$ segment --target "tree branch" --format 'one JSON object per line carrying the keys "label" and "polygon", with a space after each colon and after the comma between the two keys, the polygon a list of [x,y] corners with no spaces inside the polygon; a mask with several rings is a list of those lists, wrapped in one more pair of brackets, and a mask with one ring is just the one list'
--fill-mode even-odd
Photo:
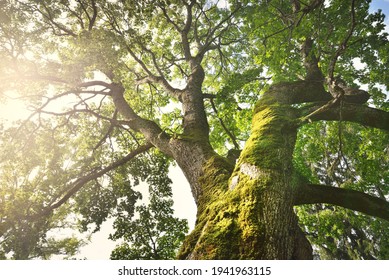
{"label": "tree branch", "polygon": [[338,59],[342,54],[346,51],[348,42],[352,36],[352,34],[354,31],[356,26],[355,11],[355,0],[351,0],[351,25],[346,36],[342,42],[339,45],[331,61],[329,66],[328,73],[329,84],[333,82],[334,78],[335,67]]}
{"label": "tree branch", "polygon": [[[180,94],[181,94],[181,90],[175,88],[167,81],[163,72],[159,65],[158,66],[157,58],[154,52],[147,48],[143,45],[140,45],[143,51],[144,51],[150,55],[152,59],[153,63],[154,66],[157,71],[159,76],[157,76],[153,74],[148,70],[146,71],[148,75],[145,80],[151,82],[155,82],[161,84],[166,91],[170,93],[173,97],[178,98],[179,98]],[[148,67],[144,66],[141,67],[145,69]],[[142,64],[144,65],[143,61]]]}
{"label": "tree branch", "polygon": [[102,146],[105,141],[106,141],[113,131],[117,124],[116,125],[117,120],[117,116],[118,112],[119,111],[115,110],[112,117],[112,121],[110,121],[110,125],[104,136],[102,137],[98,143],[93,149],[93,151],[97,150],[100,146]]}
{"label": "tree branch", "polygon": [[89,182],[98,178],[131,160],[136,156],[147,151],[154,146],[150,143],[146,143],[148,144],[143,145],[132,151],[124,157],[116,161],[110,165],[98,171],[93,171],[87,175],[83,176],[76,180],[65,194],[56,202],[47,207],[41,212],[34,215],[27,217],[30,219],[37,219],[43,216],[50,214],[54,210],[58,208],[62,205],[67,202],[69,198],[76,194],[83,186]]}
{"label": "tree branch", "polygon": [[167,155],[171,155],[171,149],[170,151],[169,141],[170,137],[154,122],[150,120],[142,118],[135,112],[127,102],[124,97],[124,87],[120,84],[111,84],[111,94],[113,102],[118,111],[125,119],[130,128],[143,134],[146,139],[156,147]]}
{"label": "tree branch", "polygon": [[[202,48],[199,50],[199,54],[197,55],[203,56],[208,51],[215,47],[213,46],[212,45],[212,44],[216,38],[221,37],[219,36],[214,36],[217,30],[221,28],[223,25],[225,23],[232,19],[235,14],[241,9],[241,8],[240,4],[236,9],[232,11],[229,15],[220,21],[215,27],[211,29],[207,36],[206,41]],[[228,28],[228,26],[226,27],[221,29],[221,33],[222,32]]]}
{"label": "tree branch", "polygon": [[[306,116],[311,114],[309,118],[303,118],[302,124],[313,121],[327,120],[328,121],[339,121],[340,111],[341,109],[342,120],[361,124],[362,125],[381,129],[389,131],[389,112],[369,107],[365,105],[361,104],[355,104],[343,102],[342,106],[332,104],[332,106],[324,109],[326,110],[320,110],[320,108],[323,108],[322,104],[311,104],[299,109],[302,116]],[[310,113],[312,112],[317,112],[314,114]]]}
{"label": "tree branch", "polygon": [[216,116],[216,117],[219,121],[221,125],[225,131],[226,133],[230,138],[233,143],[236,150],[240,150],[241,149],[239,145],[236,140],[236,138],[232,132],[228,129],[222,118],[218,116],[218,111],[213,100],[213,98],[210,98],[210,102],[213,110]]}
{"label": "tree branch", "polygon": [[186,20],[185,25],[181,32],[181,39],[184,52],[185,59],[189,62],[192,58],[192,55],[190,49],[190,45],[188,37],[189,32],[192,25],[193,17],[193,13],[192,9],[196,2],[197,1],[191,1],[190,4],[186,4],[187,12],[187,16]]}
{"label": "tree branch", "polygon": [[147,49],[144,45],[140,44],[140,47],[145,51],[151,55],[154,65],[159,73],[161,75],[159,76],[158,76],[152,73],[152,72],[142,59],[137,56],[131,47],[127,44],[126,45],[127,50],[133,59],[140,65],[142,69],[146,72],[147,76],[137,81],[138,83],[153,82],[162,85],[164,89],[174,97],[178,99],[179,99],[182,92],[182,91],[178,89],[173,87],[165,78],[157,63],[156,58],[154,53]]}
{"label": "tree branch", "polygon": [[297,194],[295,198],[294,205],[312,204],[319,203],[326,203],[336,205],[372,216],[384,219],[389,221],[389,202],[379,198],[355,190],[338,188],[322,185],[308,184],[299,187]]}
{"label": "tree branch", "polygon": [[47,14],[46,14],[38,8],[36,8],[37,12],[38,12],[45,18],[54,26],[58,28],[60,30],[66,33],[64,34],[67,35],[71,36],[75,38],[77,37],[77,34],[72,31],[72,30],[68,28],[64,25],[60,23],[56,22],[52,14],[52,12],[49,8],[49,7],[44,4],[44,2],[41,2],[41,4]]}
{"label": "tree branch", "polygon": [[266,93],[265,92],[262,98],[269,99],[270,103],[275,101],[284,104],[298,104],[310,102],[329,102],[332,98],[331,94],[326,91],[322,83],[323,82],[311,81],[307,81],[303,80],[301,81],[289,82],[285,82],[279,83],[272,85]]}
{"label": "tree branch", "polygon": [[167,22],[171,24],[175,29],[177,31],[180,33],[182,32],[182,30],[177,23],[176,23],[172,20],[168,14],[167,10],[166,9],[165,4],[159,4],[158,7],[160,8],[164,15],[166,20],[167,20]]}

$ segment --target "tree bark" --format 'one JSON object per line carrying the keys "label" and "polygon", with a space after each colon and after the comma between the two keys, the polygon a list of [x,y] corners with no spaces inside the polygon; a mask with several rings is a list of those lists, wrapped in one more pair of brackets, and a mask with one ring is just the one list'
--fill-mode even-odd
{"label": "tree bark", "polygon": [[194,230],[185,242],[179,254],[179,258],[186,259],[312,259],[312,248],[299,227],[293,210],[294,194],[299,182],[293,168],[292,156],[297,134],[297,129],[294,122],[297,118],[295,109],[279,100],[278,96],[284,96],[289,92],[284,92],[279,95],[273,93],[279,90],[288,91],[292,88],[282,86],[273,88],[259,100],[254,113],[251,135],[246,144],[235,167],[224,159],[214,154],[208,159],[203,167],[200,182],[201,194],[197,201],[198,209],[196,226]]}

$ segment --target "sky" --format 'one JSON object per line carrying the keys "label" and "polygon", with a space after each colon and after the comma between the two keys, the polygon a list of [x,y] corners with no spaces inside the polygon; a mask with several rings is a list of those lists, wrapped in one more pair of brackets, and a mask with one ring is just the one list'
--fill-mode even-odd
{"label": "sky", "polygon": [[[384,13],[384,14],[389,16],[389,0],[373,0],[371,4],[371,8],[373,12],[374,11],[378,9],[381,9]],[[388,23],[389,18],[386,18],[386,19]]]}
{"label": "sky", "polygon": [[379,10],[377,9],[381,9],[386,16],[385,19],[386,26],[386,30],[389,34],[389,0],[373,0],[370,7],[370,11],[373,12]]}
{"label": "sky", "polygon": [[[170,170],[170,176],[173,181],[173,193],[175,216],[182,218],[188,219],[189,227],[193,229],[195,221],[196,206],[190,191],[190,187],[181,171],[178,167],[172,167]],[[109,220],[103,224],[101,231],[93,235],[90,244],[82,248],[80,252],[76,257],[81,259],[86,258],[91,260],[96,259],[109,259],[110,253],[115,246],[115,242],[108,240],[108,236],[112,231],[112,220]],[[8,102],[0,104],[0,122],[9,121],[13,121],[17,119],[26,118],[29,114],[24,105],[19,100],[9,100]],[[371,6],[371,12],[381,9],[385,15],[388,15],[385,20],[387,27],[386,29],[389,34],[389,0],[373,0]]]}

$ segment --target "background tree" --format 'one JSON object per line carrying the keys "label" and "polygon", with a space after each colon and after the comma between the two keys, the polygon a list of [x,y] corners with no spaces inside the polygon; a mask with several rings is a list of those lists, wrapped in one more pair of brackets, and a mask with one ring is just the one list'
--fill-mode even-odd
{"label": "background tree", "polygon": [[78,226],[72,221],[70,208],[65,206],[58,211],[41,216],[36,214],[42,211],[43,206],[50,203],[64,191],[62,184],[66,185],[71,172],[62,164],[69,160],[65,146],[66,141],[59,132],[54,135],[50,129],[51,124],[41,121],[41,125],[47,129],[37,132],[34,123],[25,123],[21,133],[12,128],[2,130],[0,135],[2,144],[1,149],[1,163],[0,176],[1,180],[0,197],[1,206],[0,215],[0,233],[1,237],[0,250],[2,259],[11,257],[17,259],[24,259],[39,258],[48,259],[54,255],[62,255],[70,257],[76,254],[80,246],[86,243],[79,238],[73,237],[59,239],[54,233],[66,229],[74,229]]}
{"label": "background tree", "polygon": [[[313,258],[311,242],[321,256],[332,258],[384,258],[387,254],[385,232],[389,215],[387,180],[389,115],[383,90],[388,88],[388,35],[384,32],[383,13],[368,14],[369,1],[346,1],[206,1],[185,0],[163,1],[98,1],[94,0],[64,1],[9,1],[1,4],[1,90],[3,95],[18,94],[27,100],[34,112],[15,134],[35,135],[41,131],[66,140],[58,166],[61,175],[58,181],[49,182],[50,196],[33,211],[27,206],[22,219],[46,219],[64,208],[82,216],[81,224],[84,229],[94,223],[95,229],[116,210],[119,196],[135,203],[136,194],[127,182],[141,174],[144,166],[153,166],[153,154],[160,153],[175,161],[187,178],[197,207],[197,220],[195,228],[185,241],[177,257],[191,259],[290,259]],[[33,127],[30,134],[23,133],[29,126]],[[3,162],[8,163],[13,155],[9,155]],[[13,200],[6,195],[3,200],[9,202]],[[8,136],[5,141],[19,138]],[[52,158],[48,153],[45,164]],[[356,211],[372,216],[367,218]]]}
{"label": "background tree", "polygon": [[167,176],[169,165],[164,157],[159,167],[149,171],[156,174],[149,176],[147,183],[149,183],[149,203],[136,206],[135,209],[139,215],[136,219],[128,215],[127,207],[120,207],[114,225],[115,233],[109,237],[113,240],[125,240],[113,250],[110,259],[155,260],[175,259],[178,250],[183,241],[188,230],[187,221],[173,217],[174,212],[172,208],[173,205],[171,185],[171,181]]}

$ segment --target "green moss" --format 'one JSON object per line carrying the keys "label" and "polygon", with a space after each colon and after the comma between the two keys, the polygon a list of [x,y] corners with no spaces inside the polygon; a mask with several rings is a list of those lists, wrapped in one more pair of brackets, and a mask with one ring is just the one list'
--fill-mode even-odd
{"label": "green moss", "polygon": [[[291,164],[291,160],[296,134],[292,109],[286,105],[276,103],[271,95],[268,95],[257,104],[254,114],[251,135],[240,156],[235,171],[231,164],[217,155],[213,156],[204,166],[204,175],[199,179],[202,186],[202,192],[199,202],[197,221],[195,229],[189,237],[183,248],[181,256],[186,257],[191,253],[193,258],[207,259],[218,259],[263,258],[265,243],[264,203],[266,203],[264,193],[271,193],[276,181],[283,177],[284,172]],[[229,188],[233,181],[234,186]]]}
{"label": "green moss", "polygon": [[[185,245],[181,251],[180,257],[187,257],[191,252],[195,252],[194,257],[204,259],[237,259],[251,257],[256,259],[263,243],[263,228],[260,222],[262,214],[261,194],[269,182],[260,178],[254,180],[243,174],[239,174],[240,178],[237,189],[230,191],[224,191],[198,215],[198,222],[195,229],[187,240]],[[220,178],[221,174],[212,172],[214,178],[219,179],[218,183],[222,183],[225,188],[227,182],[226,177]],[[220,188],[215,185],[215,189]]]}
{"label": "green moss", "polygon": [[241,154],[238,165],[244,162],[251,164],[264,169],[276,169],[281,166],[285,156],[285,148],[293,147],[296,135],[296,125],[295,110],[288,105],[276,103],[271,95],[267,94],[257,104],[255,108],[252,124],[252,129],[250,137],[246,143],[245,147]]}
{"label": "green moss", "polygon": [[202,212],[205,206],[213,201],[218,200],[221,195],[228,190],[228,179],[232,172],[233,168],[232,164],[222,157],[216,154],[212,156],[204,166],[203,171],[203,176],[199,178],[199,180],[202,186],[202,193],[199,199],[198,208],[198,212]]}

